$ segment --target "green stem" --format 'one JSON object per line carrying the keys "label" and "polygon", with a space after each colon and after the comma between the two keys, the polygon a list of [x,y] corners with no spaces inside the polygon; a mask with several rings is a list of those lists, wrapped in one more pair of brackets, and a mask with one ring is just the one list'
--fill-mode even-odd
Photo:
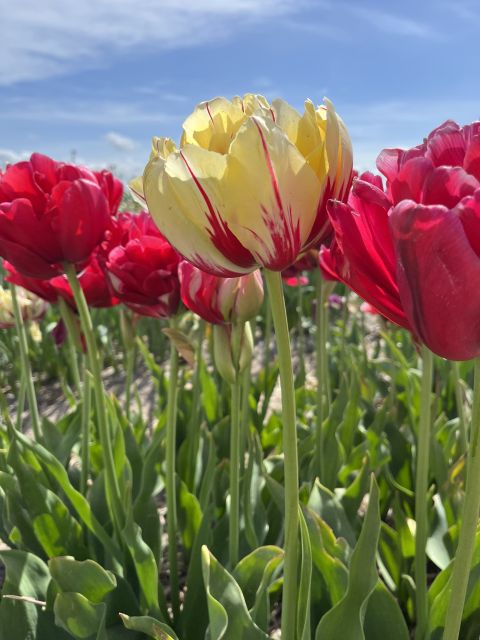
{"label": "green stem", "polygon": [[326,301],[331,288],[324,280],[319,270],[316,274],[316,302],[317,306],[316,313],[316,361],[317,395],[316,427],[315,434],[315,461],[314,470],[316,475],[321,478],[323,474],[324,464],[324,444],[323,423],[330,407],[329,390],[327,385],[328,381],[327,336],[328,311]]}
{"label": "green stem", "polygon": [[267,411],[267,406],[266,406],[268,391],[270,368],[270,346],[272,330],[272,309],[269,299],[269,294],[268,289],[265,293],[266,310],[265,311],[265,323],[264,346],[264,351],[263,355],[264,359],[263,365],[264,377],[264,397],[262,409],[262,415],[265,416]]}
{"label": "green stem", "polygon": [[26,386],[26,391],[30,412],[33,432],[36,440],[41,443],[42,437],[41,422],[37,402],[30,362],[28,355],[28,344],[25,326],[18,302],[15,284],[10,284],[11,293],[17,333],[18,334],[21,366]]}
{"label": "green stem", "polygon": [[90,374],[86,367],[84,369],[83,392],[83,398],[81,420],[82,433],[81,450],[81,467],[80,490],[83,495],[86,495],[88,483],[90,462],[89,455],[90,416],[91,394],[91,387]]}
{"label": "green stem", "polygon": [[417,438],[416,461],[415,504],[416,533],[415,538],[415,572],[416,594],[416,608],[417,622],[415,636],[416,640],[425,640],[428,626],[428,602],[426,556],[426,546],[428,534],[428,516],[427,501],[430,443],[431,417],[431,397],[433,373],[433,353],[426,347],[422,345],[421,352],[423,363],[421,390],[420,417]]}
{"label": "green stem", "polygon": [[195,494],[195,476],[197,457],[200,439],[200,427],[202,419],[202,412],[200,400],[201,398],[201,388],[200,377],[203,358],[202,353],[206,322],[200,318],[198,326],[198,333],[195,360],[195,368],[192,383],[193,387],[192,408],[191,418],[189,422],[188,457],[186,484]]}
{"label": "green stem", "polygon": [[[178,355],[175,345],[170,343],[170,360],[169,381],[167,401],[166,444],[166,490],[167,512],[168,552],[170,579],[172,607],[174,620],[178,617],[180,609],[178,569],[177,564],[177,515],[176,492],[176,433],[177,411],[178,371]],[[171,329],[176,327],[176,318],[172,318],[170,322]]]}
{"label": "green stem", "polygon": [[113,445],[108,422],[104,388],[101,373],[100,361],[91,318],[85,296],[78,280],[74,266],[66,263],[64,267],[71,288],[80,318],[81,327],[86,341],[89,366],[91,370],[95,401],[99,440],[101,445],[105,470],[106,489],[111,505],[113,522],[119,530],[123,528],[124,520],[123,508],[113,455]]}
{"label": "green stem", "polygon": [[468,443],[467,431],[465,415],[464,400],[464,393],[459,368],[459,362],[451,362],[454,377],[456,404],[459,421],[459,449],[461,454],[463,454],[467,451]]}
{"label": "green stem", "polygon": [[239,556],[239,510],[240,480],[240,468],[241,464],[240,455],[240,392],[241,386],[237,375],[237,379],[231,386],[231,421],[230,444],[230,500],[229,523],[229,551],[230,565],[233,569],[238,562]]}
{"label": "green stem", "polygon": [[78,334],[78,330],[76,326],[72,311],[66,302],[61,298],[59,298],[59,306],[62,319],[66,327],[67,333],[67,345],[69,361],[74,384],[77,391],[78,397],[81,397],[82,387],[77,357]]}
{"label": "green stem", "polygon": [[285,503],[285,541],[284,580],[282,604],[282,616],[281,627],[283,640],[294,640],[296,632],[297,584],[299,510],[298,487],[298,465],[296,415],[294,384],[288,325],[280,273],[265,270],[265,278],[269,292],[277,345],[282,397],[284,467]]}
{"label": "green stem", "polygon": [[132,393],[133,379],[135,360],[135,344],[133,341],[132,344],[127,347],[126,354],[126,366],[125,389],[125,411],[127,419],[130,421],[131,411],[131,399]]}
{"label": "green stem", "polygon": [[241,374],[241,412],[240,435],[240,460],[244,460],[246,444],[248,441],[248,436],[250,421],[250,408],[249,399],[251,384],[251,363],[249,363]]}
{"label": "green stem", "polygon": [[[299,377],[300,386],[304,384],[305,380],[305,338],[303,328],[303,285],[299,282],[297,288],[297,299],[298,321],[298,345],[299,367],[300,368]],[[302,274],[299,274],[299,281],[302,276]]]}
{"label": "green stem", "polygon": [[470,436],[470,445],[468,449],[466,490],[462,513],[460,534],[449,587],[450,597],[446,617],[444,636],[444,640],[457,640],[459,636],[475,543],[480,505],[480,358],[475,359],[474,389]]}
{"label": "green stem", "polygon": [[26,377],[22,367],[20,382],[20,384],[17,401],[16,424],[16,429],[20,431],[22,430],[22,416],[25,406],[26,386]]}

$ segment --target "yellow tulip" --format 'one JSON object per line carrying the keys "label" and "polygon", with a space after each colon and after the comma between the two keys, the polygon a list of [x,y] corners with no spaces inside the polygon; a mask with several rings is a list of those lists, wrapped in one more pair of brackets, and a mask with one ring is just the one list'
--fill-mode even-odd
{"label": "yellow tulip", "polygon": [[316,109],[311,101],[306,101],[303,116],[283,100],[276,100],[270,105],[264,97],[249,94],[230,101],[222,98],[200,103],[184,123],[183,134],[179,148],[168,138],[154,138],[152,152],[142,179],[135,180],[131,185],[134,194],[145,201],[159,229],[186,259],[205,271],[223,276],[232,276],[250,272],[260,266],[276,271],[285,269],[310,247],[319,245],[331,232],[325,205],[329,198],[343,199],[347,195],[352,173],[352,154],[350,141],[346,128],[329,101]]}

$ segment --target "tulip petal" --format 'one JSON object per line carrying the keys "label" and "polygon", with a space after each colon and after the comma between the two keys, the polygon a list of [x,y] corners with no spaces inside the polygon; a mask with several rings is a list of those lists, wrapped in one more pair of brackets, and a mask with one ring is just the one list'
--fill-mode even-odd
{"label": "tulip petal", "polygon": [[171,153],[166,159],[159,156],[152,158],[145,169],[143,184],[145,196],[149,209],[160,231],[184,257],[202,270],[222,276],[232,276],[249,272],[255,268],[255,262],[251,254],[239,241],[232,232],[229,223],[225,218],[225,197],[222,183],[226,170],[226,157],[189,144],[180,152]]}
{"label": "tulip petal", "polygon": [[306,240],[315,220],[316,208],[322,192],[322,185],[303,156],[274,122],[257,116],[251,116],[242,126],[230,148],[228,159],[228,201],[229,223],[236,236],[262,266],[274,270],[282,270],[295,261]]}
{"label": "tulip petal", "polygon": [[110,219],[109,205],[105,196],[98,185],[83,179],[79,179],[71,183],[59,182],[52,193],[52,200],[56,203],[58,210],[58,218],[55,223],[64,261],[76,263],[87,259],[95,247],[101,242]]}
{"label": "tulip petal", "polygon": [[474,176],[480,181],[480,135],[476,135],[472,140],[467,149],[464,160],[464,167],[466,171]]}
{"label": "tulip petal", "polygon": [[[361,213],[354,211],[349,205],[334,201],[330,201],[327,208],[335,233],[335,239],[330,248],[321,247],[320,265],[327,277],[341,280],[366,301],[376,306],[387,318],[400,325],[409,328],[401,307],[398,290],[395,280],[395,265],[390,257],[386,260],[387,253],[393,255],[393,247],[387,223],[388,219],[388,210],[372,204],[364,207]],[[367,183],[364,183],[364,188],[376,189]]]}
{"label": "tulip petal", "polygon": [[427,142],[427,149],[425,155],[427,158],[431,159],[435,167],[444,166],[442,165],[450,166],[463,165],[466,147],[465,141],[460,128],[458,124],[453,121],[447,121],[430,133]]}
{"label": "tulip petal", "polygon": [[460,167],[442,166],[436,168],[426,176],[423,188],[423,194],[422,203],[428,205],[442,204],[448,208],[452,208],[464,197],[473,194],[476,189],[480,187],[478,180]]}
{"label": "tulip petal", "polygon": [[456,212],[441,206],[422,206],[410,201],[404,201],[395,207],[389,217],[395,244],[398,262],[397,276],[402,304],[415,333],[435,353],[450,360],[468,360],[480,355],[480,297],[471,294],[480,288],[480,259],[471,247],[461,221]]}

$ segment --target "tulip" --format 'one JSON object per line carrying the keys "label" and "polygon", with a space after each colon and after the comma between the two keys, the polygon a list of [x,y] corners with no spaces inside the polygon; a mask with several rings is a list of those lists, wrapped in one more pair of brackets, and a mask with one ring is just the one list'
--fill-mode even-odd
{"label": "tulip", "polygon": [[330,197],[343,198],[348,191],[352,169],[351,145],[346,129],[329,101],[317,109],[307,100],[303,116],[280,99],[270,105],[262,96],[248,95],[231,101],[221,98],[199,104],[192,115],[186,119],[180,149],[170,139],[154,138],[152,155],[141,180],[137,179],[131,186],[137,197],[144,198],[160,230],[187,260],[204,271],[224,277],[241,275],[261,267],[280,272],[293,263],[301,253],[325,240],[331,232],[324,205]]}
{"label": "tulip", "polygon": [[389,319],[410,330],[422,345],[423,367],[419,435],[417,446],[416,512],[417,530],[416,537],[417,637],[424,637],[428,623],[428,603],[426,581],[425,554],[428,526],[424,496],[427,492],[432,371],[432,351],[445,358],[456,360],[476,358],[472,447],[469,457],[463,523],[452,576],[450,605],[447,612],[444,638],[448,640],[458,638],[480,503],[480,455],[477,445],[479,440],[480,372],[480,297],[476,295],[480,278],[480,122],[461,127],[449,120],[430,133],[422,144],[408,150],[386,149],[378,157],[377,166],[387,179],[384,191],[380,177],[365,174],[354,183],[348,203],[331,202],[328,211],[336,234],[332,247],[321,249],[320,264],[325,275],[342,280]]}
{"label": "tulip", "polygon": [[[317,109],[307,100],[303,116],[281,99],[268,104],[264,97],[249,94],[231,101],[221,98],[199,104],[185,123],[180,148],[167,138],[154,138],[152,153],[141,180],[135,180],[131,187],[137,198],[144,199],[160,230],[186,260],[207,273],[224,277],[240,276],[264,266],[277,338],[283,403],[285,484],[285,543],[284,586],[282,606],[282,637],[291,638],[296,632],[298,527],[298,474],[294,388],[288,329],[280,273],[311,247],[317,247],[331,235],[331,227],[324,206],[330,197],[343,199],[348,192],[352,173],[351,145],[346,129],[329,101]],[[236,407],[238,396],[236,391],[231,405]],[[237,546],[230,535],[232,550]]]}
{"label": "tulip", "polygon": [[[387,179],[385,191],[380,177],[365,173],[354,182],[348,203],[329,202],[328,211],[335,233],[335,239],[330,248],[322,248],[320,263],[324,275],[343,281],[387,318],[411,331],[417,340],[442,357],[454,360],[467,360],[480,355],[480,299],[470,293],[480,278],[480,244],[477,239],[480,232],[480,122],[460,128],[455,122],[447,121],[431,133],[421,145],[409,150],[387,149],[381,152],[377,160],[377,166]],[[453,316],[455,320],[454,331],[451,322]]]}
{"label": "tulip", "polygon": [[57,162],[41,154],[33,154],[29,160],[8,166],[0,176],[0,255],[9,261],[21,274],[38,279],[48,279],[63,272],[63,263],[79,264],[85,261],[102,240],[118,205],[121,184],[107,172],[94,173],[85,168]]}
{"label": "tulip", "polygon": [[186,307],[193,311],[206,321],[214,324],[225,323],[244,323],[256,316],[259,311],[263,301],[263,282],[259,270],[237,278],[221,278],[204,272],[187,262],[182,260],[179,267],[182,300]]}
{"label": "tulip", "polygon": [[[121,302],[138,314],[153,317],[170,317],[176,313],[180,299],[178,273],[179,255],[157,229],[146,212],[138,214],[123,213],[119,222],[121,229],[113,234],[123,235],[119,244],[108,251],[105,263],[105,270],[113,291]],[[112,245],[112,238],[105,244]]]}
{"label": "tulip", "polygon": [[[21,314],[24,321],[37,321],[42,318],[46,311],[46,305],[44,301],[30,292],[21,288],[17,288],[17,298]],[[0,287],[0,329],[10,328],[15,326],[15,317],[11,291],[4,289]]]}

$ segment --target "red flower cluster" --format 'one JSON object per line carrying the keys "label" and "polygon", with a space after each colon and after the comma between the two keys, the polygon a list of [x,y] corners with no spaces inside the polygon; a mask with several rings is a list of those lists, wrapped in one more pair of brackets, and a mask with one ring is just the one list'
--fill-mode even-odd
{"label": "red flower cluster", "polygon": [[63,272],[62,262],[78,264],[88,260],[92,252],[103,239],[105,232],[118,208],[122,193],[122,184],[107,172],[93,172],[86,168],[58,162],[39,154],[33,154],[29,161],[21,162],[8,166],[0,176],[0,254],[12,264],[23,275],[40,279],[48,279]]}
{"label": "red flower cluster", "polygon": [[111,248],[106,250],[105,270],[113,292],[122,303],[140,315],[155,317],[169,317],[177,312],[180,298],[178,274],[178,265],[181,259],[179,255],[158,230],[148,213],[133,214],[125,212],[119,215],[116,227],[105,244]]}
{"label": "red flower cluster", "polygon": [[336,235],[331,247],[321,249],[320,262],[324,276],[343,281],[390,320],[408,329],[435,353],[452,360],[470,359],[480,355],[480,297],[471,294],[480,284],[480,122],[462,127],[448,120],[432,132],[422,144],[409,150],[385,149],[378,157],[377,166],[387,179],[385,191],[380,177],[364,173],[355,181],[347,204],[331,201],[327,209]]}

